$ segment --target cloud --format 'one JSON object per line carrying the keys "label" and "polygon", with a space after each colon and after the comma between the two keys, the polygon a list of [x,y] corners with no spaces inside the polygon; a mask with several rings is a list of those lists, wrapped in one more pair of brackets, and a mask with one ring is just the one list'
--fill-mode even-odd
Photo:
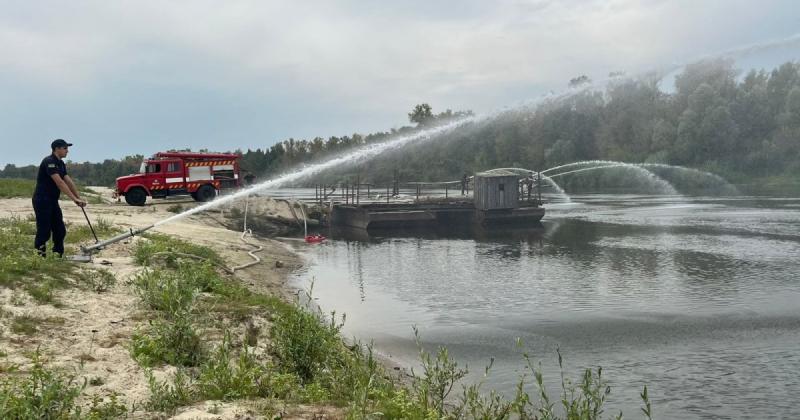
{"label": "cloud", "polygon": [[[124,142],[149,137],[160,139],[141,143],[156,149],[181,141],[181,132],[192,133],[194,142],[213,145],[228,132],[226,145],[260,146],[292,136],[297,138],[384,129],[404,123],[405,113],[415,104],[426,100],[437,109],[472,109],[479,112],[501,108],[565,86],[569,79],[583,73],[597,79],[619,69],[631,74],[742,45],[792,35],[798,19],[794,2],[704,1],[551,1],[373,2],[353,1],[331,2],[207,1],[6,2],[0,21],[0,107],[8,112],[0,121],[11,131],[0,138],[0,143],[19,138],[38,140],[52,131],[30,128],[48,122],[53,132],[69,131],[80,137],[103,136]],[[91,158],[119,156],[112,152],[93,152]],[[13,160],[30,159],[29,154],[19,152]],[[149,126],[160,130],[147,135]]]}

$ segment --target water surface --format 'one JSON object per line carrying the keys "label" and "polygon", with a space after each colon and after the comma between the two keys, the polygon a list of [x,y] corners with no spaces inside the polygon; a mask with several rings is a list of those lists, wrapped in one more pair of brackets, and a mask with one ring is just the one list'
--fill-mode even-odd
{"label": "water surface", "polygon": [[542,362],[549,389],[558,392],[557,347],[564,355],[568,375],[576,377],[581,368],[601,365],[614,390],[607,406],[610,412],[624,411],[627,418],[638,418],[640,386],[648,384],[657,418],[800,418],[800,407],[795,403],[800,387],[800,198],[699,198],[617,195],[573,196],[573,203],[551,204],[541,227],[521,230],[457,232],[332,233],[334,239],[318,246],[301,248],[309,264],[293,281],[301,287],[314,278],[314,294],[323,309],[348,313],[344,333],[365,341],[374,340],[376,349],[411,367],[417,362],[411,325],[417,325],[426,346],[446,345],[462,364],[468,364],[475,380],[491,357],[496,361],[487,385],[510,394],[525,366],[514,341],[520,336],[529,352]]}

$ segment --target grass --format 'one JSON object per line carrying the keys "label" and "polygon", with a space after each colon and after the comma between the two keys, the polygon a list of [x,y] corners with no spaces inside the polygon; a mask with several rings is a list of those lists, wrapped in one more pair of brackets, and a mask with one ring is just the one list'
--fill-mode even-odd
{"label": "grass", "polygon": [[35,186],[35,181],[26,179],[15,179],[0,179],[0,198],[5,198],[32,197]]}
{"label": "grass", "polygon": [[[99,396],[94,396],[88,406],[80,405],[79,400],[86,386],[86,382],[78,380],[76,375],[47,368],[37,352],[32,357],[33,366],[23,375],[5,375],[0,378],[0,419],[105,419],[120,418],[128,412],[127,408],[118,402],[116,394],[111,394],[107,401]],[[22,373],[17,366],[16,373]]]}
{"label": "grass", "polygon": [[269,371],[265,365],[261,363],[247,347],[243,347],[242,351],[234,357],[231,335],[226,333],[224,340],[201,368],[198,380],[198,390],[203,399],[222,400],[227,401],[251,397],[266,397],[271,395],[271,390],[269,376]]}
{"label": "grass", "polygon": [[[508,399],[494,390],[483,390],[483,381],[473,384],[462,384],[468,370],[459,366],[444,347],[428,352],[417,337],[421,369],[413,371],[410,386],[401,385],[377,362],[370,345],[344,345],[340,332],[345,318],[311,309],[299,301],[291,305],[273,297],[252,292],[232,278],[220,273],[211,262],[200,262],[180,254],[200,255],[221,264],[221,258],[211,250],[161,235],[152,235],[137,244],[137,261],[148,267],[132,280],[142,303],[156,314],[155,319],[135,334],[131,350],[133,357],[146,367],[166,362],[179,367],[172,378],[159,381],[149,374],[151,396],[146,405],[148,409],[173,414],[180,407],[204,400],[263,399],[263,415],[275,415],[275,405],[321,403],[339,407],[348,418],[470,419],[604,419],[604,403],[611,390],[602,375],[602,369],[587,369],[574,383],[564,376],[563,360],[558,352],[562,374],[559,398],[553,399],[545,389],[541,368],[524,351],[521,356],[527,368],[520,376],[516,394]],[[220,324],[219,315],[236,326],[255,314],[266,315],[271,321],[267,354],[256,353],[249,344],[258,343],[259,329],[247,328],[238,338],[221,321],[224,338],[215,346],[203,344],[209,340],[197,331],[207,331]],[[644,403],[643,414],[649,419],[652,411],[646,387],[640,395]],[[487,378],[491,369],[491,361],[483,374]],[[305,298],[312,302],[310,291]]]}
{"label": "grass", "polygon": [[172,204],[166,208],[167,211],[173,213],[178,214],[183,212],[184,210],[183,206],[179,204]]}
{"label": "grass", "polygon": [[146,234],[147,241],[140,241],[135,248],[134,257],[136,264],[148,266],[158,263],[155,259],[159,257],[166,262],[168,266],[175,267],[175,262],[181,257],[177,254],[188,254],[197,256],[205,259],[214,264],[223,264],[224,262],[220,255],[210,248],[193,244],[162,234]]}
{"label": "grass", "polygon": [[[84,287],[97,291],[104,291],[114,283],[113,275],[106,271],[97,271],[90,269],[82,269],[74,264],[65,261],[52,255],[42,258],[33,248],[33,239],[36,231],[33,218],[10,217],[0,219],[0,286],[13,289],[20,288],[26,291],[36,302],[43,303],[58,304],[56,297],[56,290],[77,286]],[[91,233],[86,225],[75,228],[69,227],[66,241],[67,253],[75,249],[77,244],[91,237]],[[111,235],[118,231],[110,222],[100,219],[97,224],[98,235]]]}
{"label": "grass", "polygon": [[[32,197],[36,185],[36,181],[31,179],[22,179],[8,178],[6,179],[0,179],[0,198],[28,198]],[[90,204],[101,204],[104,202],[100,194],[93,190],[82,185],[76,185],[83,198],[87,200]]]}
{"label": "grass", "polygon": [[40,326],[45,325],[61,325],[64,323],[64,319],[55,317],[44,318],[34,317],[36,316],[22,315],[24,316],[13,317],[11,324],[11,331],[17,334],[32,335],[38,332]]}
{"label": "grass", "polygon": [[194,274],[188,265],[184,265],[181,270],[175,271],[160,269],[146,269],[134,276],[131,282],[137,295],[147,308],[172,314],[190,309],[196,298],[198,290],[193,284]]}
{"label": "grass", "polygon": [[170,316],[151,321],[147,327],[135,331],[132,337],[130,351],[133,358],[143,366],[150,367],[165,363],[176,366],[198,366],[204,358],[204,348],[200,337],[195,328],[193,317],[189,311],[178,311]]}

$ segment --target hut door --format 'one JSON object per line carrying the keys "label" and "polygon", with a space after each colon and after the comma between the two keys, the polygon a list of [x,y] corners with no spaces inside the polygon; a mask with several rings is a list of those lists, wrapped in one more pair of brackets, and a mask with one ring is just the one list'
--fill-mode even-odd
{"label": "hut door", "polygon": [[505,204],[505,199],[504,194],[505,192],[504,183],[499,183],[498,185],[499,193],[498,191],[499,202],[499,206],[497,207],[503,207]]}

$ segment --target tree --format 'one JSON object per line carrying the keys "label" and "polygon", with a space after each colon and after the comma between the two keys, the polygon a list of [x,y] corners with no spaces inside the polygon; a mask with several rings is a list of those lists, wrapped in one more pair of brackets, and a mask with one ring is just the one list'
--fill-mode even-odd
{"label": "tree", "polygon": [[408,115],[410,122],[415,123],[419,126],[424,126],[430,124],[435,118],[432,112],[432,108],[428,103],[423,103],[415,106],[413,110]]}
{"label": "tree", "polygon": [[580,75],[580,76],[570,79],[568,86],[571,88],[579,87],[580,86],[591,83],[591,79],[588,76],[584,75]]}

